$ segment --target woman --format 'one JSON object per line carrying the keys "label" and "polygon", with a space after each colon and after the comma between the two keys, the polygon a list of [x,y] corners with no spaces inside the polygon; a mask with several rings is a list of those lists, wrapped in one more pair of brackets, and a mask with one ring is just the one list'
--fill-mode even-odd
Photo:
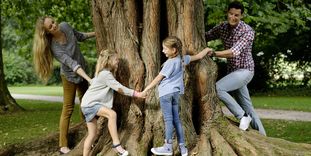
{"label": "woman", "polygon": [[73,29],[70,25],[65,22],[59,24],[51,17],[45,16],[47,17],[41,17],[37,20],[34,37],[33,51],[34,53],[34,63],[36,71],[39,77],[46,82],[49,78],[52,72],[53,68],[53,56],[61,63],[61,79],[62,79],[64,99],[62,111],[60,119],[60,133],[59,144],[60,148],[59,152],[62,154],[67,153],[71,150],[68,147],[68,133],[70,118],[72,114],[74,107],[74,101],[76,92],[77,90],[80,101],[88,86],[88,82],[91,83],[91,78],[87,75],[85,71],[86,65],[84,58],[79,48],[77,41],[83,41],[91,37],[96,37],[94,32],[85,33],[81,33]]}

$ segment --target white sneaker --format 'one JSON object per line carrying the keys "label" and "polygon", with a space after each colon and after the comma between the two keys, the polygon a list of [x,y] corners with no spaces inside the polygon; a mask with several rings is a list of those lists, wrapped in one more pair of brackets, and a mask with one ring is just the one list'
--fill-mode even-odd
{"label": "white sneaker", "polygon": [[252,121],[252,119],[249,115],[246,117],[244,116],[241,118],[239,128],[245,131],[247,129],[248,129],[249,126],[251,121]]}
{"label": "white sneaker", "polygon": [[125,150],[123,153],[118,153],[119,156],[128,156],[129,154],[129,152]]}
{"label": "white sneaker", "polygon": [[113,145],[112,147],[114,151],[119,155],[117,156],[128,156],[129,154],[129,152],[124,149],[123,148],[120,144],[116,144],[118,145]]}
{"label": "white sneaker", "polygon": [[168,144],[166,143],[161,147],[156,147],[151,149],[151,152],[156,155],[161,155],[172,156],[173,154],[172,144]]}
{"label": "white sneaker", "polygon": [[181,156],[188,156],[188,152],[187,148],[183,145],[179,145],[179,149],[181,154]]}

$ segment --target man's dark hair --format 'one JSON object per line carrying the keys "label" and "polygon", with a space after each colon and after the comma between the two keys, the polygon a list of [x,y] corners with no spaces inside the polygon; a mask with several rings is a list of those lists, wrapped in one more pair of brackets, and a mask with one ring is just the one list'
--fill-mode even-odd
{"label": "man's dark hair", "polygon": [[245,13],[244,12],[244,7],[242,3],[238,1],[234,1],[230,3],[228,7],[228,12],[231,8],[240,9],[241,10],[241,14]]}

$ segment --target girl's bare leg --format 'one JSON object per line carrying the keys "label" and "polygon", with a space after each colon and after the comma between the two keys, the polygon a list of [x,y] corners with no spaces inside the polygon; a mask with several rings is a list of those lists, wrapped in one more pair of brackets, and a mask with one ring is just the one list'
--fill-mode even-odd
{"label": "girl's bare leg", "polygon": [[[120,142],[118,135],[117,128],[116,122],[117,124],[117,115],[115,111],[109,108],[103,107],[101,107],[97,113],[98,116],[103,116],[107,118],[108,118],[108,126],[109,132],[112,138],[113,144],[113,145],[117,145],[121,143]],[[125,151],[122,147],[123,146],[119,146],[114,149],[118,150],[116,151],[122,153]]]}
{"label": "girl's bare leg", "polygon": [[96,136],[97,128],[97,120],[98,119],[94,118],[90,121],[92,122],[87,122],[88,134],[85,140],[84,145],[83,152],[83,156],[89,156],[92,144],[94,143],[94,140]]}

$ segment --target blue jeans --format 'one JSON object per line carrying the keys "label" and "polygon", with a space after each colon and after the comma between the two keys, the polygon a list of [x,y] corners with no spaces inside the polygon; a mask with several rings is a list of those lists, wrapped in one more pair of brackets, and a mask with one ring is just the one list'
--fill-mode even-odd
{"label": "blue jeans", "polygon": [[[264,128],[258,116],[253,107],[247,86],[247,85],[252,79],[254,74],[255,73],[246,69],[240,69],[238,70],[233,72],[227,75],[218,81],[217,80],[216,86],[217,94],[220,99],[227,107],[236,118],[241,119],[245,113],[251,116],[252,118],[251,125],[254,129],[258,130],[261,134],[266,135],[265,129]],[[230,91],[231,95],[229,93]]]}
{"label": "blue jeans", "polygon": [[168,94],[161,97],[160,96],[160,101],[161,109],[163,114],[165,125],[165,139],[168,140],[172,140],[173,134],[173,129],[175,126],[175,128],[177,134],[177,138],[179,143],[184,143],[184,137],[183,128],[181,122],[179,118],[179,92],[175,92],[175,93]]}

